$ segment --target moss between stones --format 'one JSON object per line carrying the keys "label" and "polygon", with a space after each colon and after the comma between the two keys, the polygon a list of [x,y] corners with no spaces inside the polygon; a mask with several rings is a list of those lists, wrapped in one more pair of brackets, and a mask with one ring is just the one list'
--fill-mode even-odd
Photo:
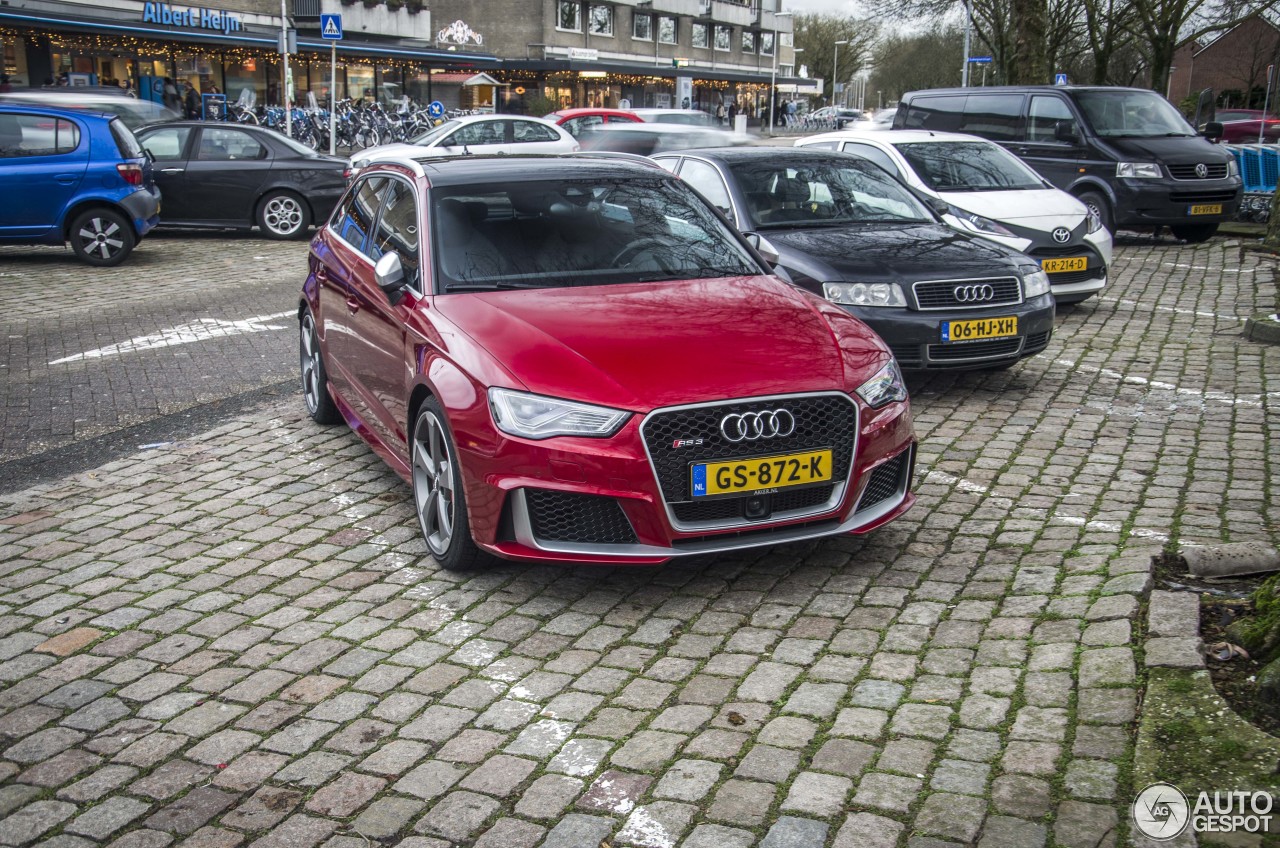
{"label": "moss between stones", "polygon": [[1274,791],[1280,788],[1280,777],[1275,773],[1280,762],[1280,740],[1263,732],[1237,715],[1215,691],[1207,671],[1160,668],[1150,668],[1135,754],[1134,791],[1155,782],[1171,782],[1193,799],[1196,792],[1217,790]]}

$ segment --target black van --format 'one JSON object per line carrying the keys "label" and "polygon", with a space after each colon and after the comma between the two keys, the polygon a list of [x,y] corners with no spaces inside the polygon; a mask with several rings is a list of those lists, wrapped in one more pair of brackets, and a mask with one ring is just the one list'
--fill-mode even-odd
{"label": "black van", "polygon": [[1054,185],[1078,197],[1097,213],[1109,230],[1169,226],[1176,237],[1196,242],[1210,238],[1221,222],[1232,219],[1242,198],[1242,182],[1233,156],[1196,132],[1170,103],[1152,90],[1114,87],[1028,86],[930,90],[907,93],[900,101],[893,129],[923,129],[974,134],[998,142],[1027,162]]}

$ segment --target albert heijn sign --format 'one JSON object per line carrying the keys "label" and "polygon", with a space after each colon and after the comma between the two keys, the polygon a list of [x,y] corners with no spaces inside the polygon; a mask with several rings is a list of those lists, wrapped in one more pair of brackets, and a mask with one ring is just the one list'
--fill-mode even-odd
{"label": "albert heijn sign", "polygon": [[203,8],[176,8],[164,3],[145,2],[142,19],[146,23],[154,23],[168,26],[217,31],[227,34],[242,31],[243,25],[238,16],[217,9]]}

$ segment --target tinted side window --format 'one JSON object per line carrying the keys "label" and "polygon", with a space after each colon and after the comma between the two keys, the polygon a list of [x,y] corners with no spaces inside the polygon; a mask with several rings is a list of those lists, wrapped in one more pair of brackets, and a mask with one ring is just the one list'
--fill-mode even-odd
{"label": "tinted side window", "polygon": [[173,161],[182,159],[185,147],[191,131],[190,127],[165,127],[156,130],[146,136],[144,144],[147,149],[157,161]]}
{"label": "tinted side window", "polygon": [[1066,103],[1057,97],[1037,95],[1031,98],[1028,120],[1027,140],[1033,142],[1054,142],[1056,126],[1060,121],[1070,125],[1078,137],[1079,133],[1075,118]]}
{"label": "tinted side window", "polygon": [[928,96],[918,97],[912,100],[906,111],[906,118],[903,127],[910,129],[929,129],[941,131],[958,132],[962,121],[965,97],[961,95],[954,96]]}
{"label": "tinted side window", "polygon": [[76,124],[68,120],[38,115],[16,114],[0,114],[0,158],[58,155],[73,152],[79,145],[79,129]]}
{"label": "tinted side window", "polygon": [[888,154],[878,148],[868,144],[855,142],[844,142],[843,152],[851,153],[867,160],[881,167],[888,173],[896,177],[900,176],[898,169]]}
{"label": "tinted side window", "polygon": [[123,156],[127,158],[140,158],[145,154],[130,128],[121,119],[117,118],[109,122],[110,129],[117,143],[117,147]]}
{"label": "tinted side window", "polygon": [[1015,140],[1020,138],[1019,125],[1023,96],[1019,94],[981,94],[967,96],[963,118],[958,131],[975,135],[994,140]]}
{"label": "tinted side window", "polygon": [[379,194],[387,182],[387,177],[372,177],[360,181],[339,204],[335,211],[330,223],[331,228],[343,239],[359,251],[365,251],[366,238],[371,229],[377,208]]}
{"label": "tinted side window", "polygon": [[833,140],[831,141],[826,141],[809,144],[803,146],[821,149],[835,150],[839,146],[839,142]]}
{"label": "tinted side window", "polygon": [[419,231],[417,204],[413,191],[407,183],[399,180],[392,180],[383,195],[382,212],[369,251],[370,257],[375,261],[389,251],[399,254],[406,281],[414,288],[420,290]]}
{"label": "tinted side window", "polygon": [[442,143],[446,146],[478,145],[485,144],[500,144],[505,142],[503,124],[506,122],[499,120],[491,120],[473,123],[461,127]]}
{"label": "tinted side window", "polygon": [[703,196],[714,206],[732,217],[732,204],[723,179],[715,168],[703,162],[692,160],[685,160],[680,171],[680,177]]}

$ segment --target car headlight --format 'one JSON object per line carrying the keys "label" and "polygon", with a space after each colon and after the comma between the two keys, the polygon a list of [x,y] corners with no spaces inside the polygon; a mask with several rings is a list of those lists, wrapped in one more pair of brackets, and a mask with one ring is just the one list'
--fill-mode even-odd
{"label": "car headlight", "polygon": [[1092,234],[1103,228],[1103,223],[1099,214],[1091,208],[1089,208],[1086,215],[1087,225],[1087,233]]}
{"label": "car headlight", "polygon": [[856,393],[872,408],[878,408],[892,402],[905,400],[909,397],[906,386],[896,360],[891,360],[870,379],[856,389]]}
{"label": "car headlight", "polygon": [[948,205],[948,212],[960,220],[965,227],[977,233],[1010,237],[1016,237],[1016,234],[1003,225],[996,221],[959,208],[953,205]]}
{"label": "car headlight", "polygon": [[1135,162],[1119,162],[1116,166],[1116,178],[1148,178],[1161,179],[1162,175],[1159,163]]}
{"label": "car headlight", "polygon": [[495,425],[505,433],[531,439],[542,439],[558,436],[608,437],[616,433],[630,416],[629,412],[514,391],[494,387],[487,392]]}
{"label": "car headlight", "polygon": [[1237,160],[1233,157],[1228,162],[1228,177],[1236,177],[1240,175],[1239,165]]}
{"label": "car headlight", "polygon": [[823,294],[826,299],[836,304],[876,307],[906,307],[906,301],[901,287],[894,283],[861,283],[827,282],[823,284]]}
{"label": "car headlight", "polygon": [[1037,270],[1023,275],[1023,282],[1024,298],[1029,299],[1051,293],[1051,284],[1048,276],[1043,270]]}

